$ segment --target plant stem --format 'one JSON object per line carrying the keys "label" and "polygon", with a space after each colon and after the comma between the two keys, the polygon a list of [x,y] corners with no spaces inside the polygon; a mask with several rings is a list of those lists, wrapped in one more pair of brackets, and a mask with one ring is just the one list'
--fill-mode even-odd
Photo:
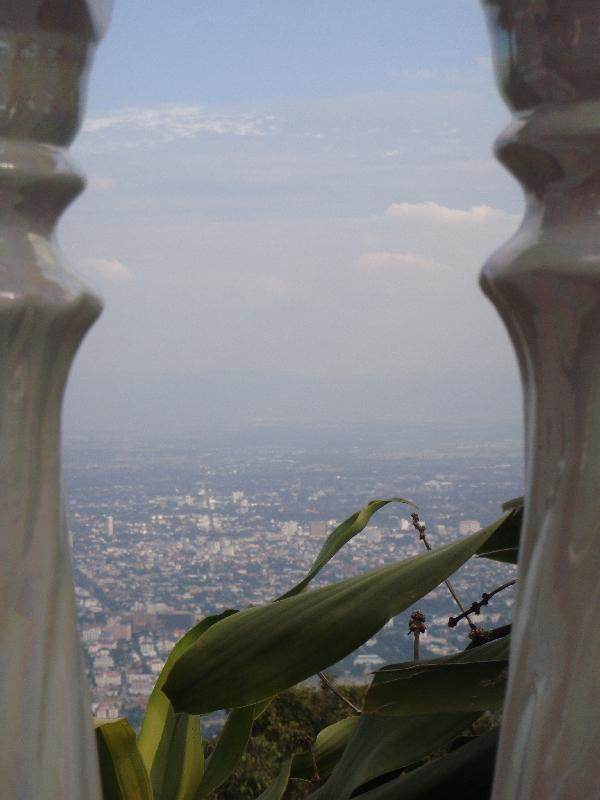
{"label": "plant stem", "polygon": [[[459,619],[466,618],[467,621],[472,630],[476,630],[476,625],[470,620],[469,613],[465,609],[449,580],[445,579],[444,582],[456,604],[461,612]],[[426,534],[426,525],[420,521],[418,513],[414,512],[412,514],[413,525],[419,533],[419,538],[423,541],[424,545],[428,551],[433,550],[427,539]]]}
{"label": "plant stem", "polygon": [[327,688],[336,696],[357,714],[361,714],[361,710],[338,690],[330,679],[326,676],[324,672],[319,672],[318,675],[323,686]]}
{"label": "plant stem", "polygon": [[490,599],[496,594],[511,586],[516,585],[516,579],[509,581],[498,587],[489,593],[483,593],[480,601],[473,602],[470,608],[466,611],[463,610],[461,614],[456,617],[450,617],[448,623],[448,627],[455,627],[459,621],[470,613],[479,614],[481,607],[487,605]]}

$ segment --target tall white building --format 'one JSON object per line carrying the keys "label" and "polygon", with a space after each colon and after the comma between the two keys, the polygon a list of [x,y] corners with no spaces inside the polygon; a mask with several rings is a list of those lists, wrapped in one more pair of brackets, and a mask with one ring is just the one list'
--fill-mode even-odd
{"label": "tall white building", "polygon": [[114,522],[112,516],[107,516],[105,519],[105,533],[107,537],[112,537],[114,533]]}

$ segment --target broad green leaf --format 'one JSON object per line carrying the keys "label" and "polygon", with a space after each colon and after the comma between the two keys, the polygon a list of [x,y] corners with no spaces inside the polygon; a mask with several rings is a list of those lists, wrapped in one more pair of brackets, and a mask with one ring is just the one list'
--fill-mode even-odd
{"label": "broad green leaf", "polygon": [[135,733],[125,718],[112,721],[95,723],[95,731],[101,778],[103,800],[153,800],[153,793],[149,777],[137,747]]}
{"label": "broad green leaf", "polygon": [[443,666],[447,664],[470,664],[480,661],[502,661],[507,660],[510,649],[510,635],[472,648],[468,647],[464,650],[460,650],[447,656],[438,656],[438,658],[431,658],[421,661],[403,661],[398,664],[387,664],[374,674],[371,688],[387,681],[393,681],[400,675],[409,675],[414,670],[429,666]]}
{"label": "broad green leaf", "polygon": [[510,509],[497,520],[483,530],[491,532],[489,536],[477,552],[478,556],[516,564],[518,559],[518,551],[523,515],[523,506]]}
{"label": "broad green leaf", "polygon": [[184,635],[176,644],[162,670],[149,700],[138,742],[139,750],[151,780],[156,800],[192,800],[199,785],[203,774],[203,751],[198,717],[175,712],[162,689],[168,673],[177,659],[215,623],[235,613],[231,609],[220,614],[205,618]]}
{"label": "broad green leaf", "polygon": [[479,556],[480,557],[515,565],[518,563],[519,552],[519,548],[502,548],[504,549],[499,549],[487,551]]}
{"label": "broad green leaf", "polygon": [[250,705],[292,686],[345,657],[374,634],[392,617],[404,610],[454,572],[483,544],[489,533],[482,531],[443,547],[329,586],[310,591],[264,606],[246,609],[215,624],[182,654],[170,670],[163,688],[176,710],[191,713],[207,713],[218,709]]}
{"label": "broad green leaf", "polygon": [[416,713],[495,710],[502,707],[506,685],[508,660],[468,663],[458,663],[442,665],[428,665],[408,670],[394,680],[380,684],[370,690],[364,712],[391,716],[402,716]]}
{"label": "broad green leaf", "polygon": [[[429,762],[378,787],[356,795],[357,800],[437,800],[437,798],[460,798],[460,800],[486,800],[490,797],[492,785],[499,732],[497,729],[489,731],[437,760]],[[309,795],[310,800],[322,799],[319,793]]]}
{"label": "broad green leaf", "polygon": [[367,526],[372,516],[381,508],[391,503],[402,503],[417,508],[412,501],[401,498],[381,499],[371,501],[359,511],[353,514],[330,533],[306,576],[297,584],[278,599],[284,599],[295,595],[301,592],[344,545]]}
{"label": "broad green leaf", "polygon": [[485,661],[494,661],[507,659],[510,651],[510,636],[506,636],[499,639],[488,642],[475,648],[468,647],[463,650],[457,651],[451,654],[421,661],[409,661],[386,665],[375,673],[373,679],[373,686],[396,678],[398,673],[410,672],[413,668],[417,669],[425,665],[442,665],[456,663],[469,663]]}
{"label": "broad green leaf", "polygon": [[197,800],[206,797],[212,793],[228,779],[236,767],[245,751],[250,736],[255,715],[255,706],[248,706],[231,711],[219,736],[215,749],[206,762],[205,771],[196,796]]}
{"label": "broad green leaf", "polygon": [[377,672],[366,696],[363,713],[374,713],[388,715],[403,715],[432,712],[475,711],[501,708],[505,690],[510,642],[509,636],[478,647],[430,660],[388,666]]}
{"label": "broad green leaf", "polygon": [[502,504],[502,510],[505,511],[513,509],[517,509],[524,506],[524,500],[525,500],[524,496],[520,496],[506,501]]}
{"label": "broad green leaf", "polygon": [[371,715],[361,716],[348,742],[341,758],[325,784],[309,797],[320,800],[348,800],[356,789],[375,778],[404,768],[419,761],[437,749],[446,746],[470,724],[478,718],[479,713],[443,713],[417,715],[405,717],[386,717]]}
{"label": "broad green leaf", "polygon": [[192,800],[202,777],[204,766],[204,756],[201,737],[199,718],[188,714],[176,713],[170,708],[167,714],[160,743],[155,756],[150,773],[155,800]]}
{"label": "broad green leaf", "polygon": [[275,780],[256,800],[281,800],[286,790],[289,780],[292,759],[287,759],[282,766]]}
{"label": "broad green leaf", "polygon": [[359,720],[359,716],[349,716],[321,730],[317,736],[311,751],[303,752],[295,755],[292,760],[291,771],[291,777],[312,780],[314,776],[315,761],[318,769],[319,776],[323,778],[328,776],[341,756],[347,743]]}

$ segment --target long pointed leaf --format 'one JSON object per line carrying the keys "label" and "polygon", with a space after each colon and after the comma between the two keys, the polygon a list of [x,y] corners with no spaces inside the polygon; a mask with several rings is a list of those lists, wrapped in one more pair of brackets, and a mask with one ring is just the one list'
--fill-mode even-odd
{"label": "long pointed leaf", "polygon": [[503,512],[511,509],[515,509],[522,508],[524,505],[525,499],[523,495],[519,497],[513,498],[503,503],[502,506]]}
{"label": "long pointed leaf", "polygon": [[192,800],[202,777],[204,765],[204,756],[201,737],[199,717],[182,713],[177,714],[169,709],[163,730],[163,734],[153,762],[150,774],[155,800]]}
{"label": "long pointed leaf", "polygon": [[353,514],[330,533],[306,576],[297,584],[278,599],[283,599],[294,596],[302,591],[344,545],[365,528],[374,514],[383,507],[391,503],[402,503],[417,508],[412,501],[401,498],[391,498],[386,500],[379,499],[371,501],[359,511]]}
{"label": "long pointed leaf", "polygon": [[448,744],[478,717],[478,713],[460,713],[456,714],[428,714],[405,717],[385,717],[366,715],[361,717],[339,761],[326,783],[309,797],[321,800],[348,800],[356,789],[378,777],[401,769],[417,762],[435,750]]}
{"label": "long pointed leaf", "polygon": [[239,762],[245,750],[250,737],[255,716],[255,706],[247,706],[247,707],[235,709],[230,713],[218,739],[215,750],[207,760],[204,774],[196,795],[196,800],[207,797],[228,779]]}
{"label": "long pointed leaf", "polygon": [[[357,795],[357,800],[432,800],[436,798],[460,798],[460,800],[482,800],[490,797],[492,785],[499,732],[493,729],[444,756],[396,778],[374,789]],[[315,800],[321,795],[313,794],[308,797]]]}
{"label": "long pointed leaf", "polygon": [[192,800],[199,785],[203,774],[203,751],[198,717],[175,712],[162,689],[168,673],[177,660],[189,647],[200,639],[212,625],[236,612],[228,610],[220,614],[205,618],[184,635],[176,644],[163,668],[149,699],[138,742],[139,750],[151,780],[156,800]]}
{"label": "long pointed leaf", "polygon": [[281,800],[286,790],[289,781],[292,758],[285,761],[274,782],[263,792],[261,794],[257,800]]}
{"label": "long pointed leaf", "polygon": [[370,692],[364,712],[395,716],[409,715],[414,713],[497,710],[502,707],[506,685],[508,660],[471,663],[424,666],[396,679],[374,687]]}
{"label": "long pointed leaf", "polygon": [[443,547],[329,586],[303,593],[269,605],[247,609],[217,623],[181,655],[169,673],[163,689],[177,710],[192,713],[206,713],[222,708],[249,705],[290,687],[345,657],[374,634],[392,617],[404,610],[454,572],[483,544],[489,533],[482,531]]}
{"label": "long pointed leaf", "polygon": [[95,731],[102,785],[103,800],[153,800],[153,793],[149,777],[137,747],[135,733],[125,718],[107,722],[96,722]]}
{"label": "long pointed leaf", "polygon": [[500,561],[517,564],[518,558],[518,551],[524,510],[522,506],[512,507],[497,520],[489,525],[484,530],[492,532],[485,543],[477,552],[478,556]]}
{"label": "long pointed leaf", "polygon": [[486,643],[475,648],[469,647],[451,654],[421,661],[409,661],[386,665],[375,673],[373,679],[373,685],[377,685],[386,681],[396,679],[399,673],[405,673],[426,666],[442,665],[456,663],[470,663],[486,661],[494,661],[507,659],[510,651],[510,636],[503,637]]}
{"label": "long pointed leaf", "polygon": [[436,659],[388,666],[377,672],[365,698],[363,713],[374,713],[388,715],[402,715],[431,712],[469,711],[499,709],[502,705],[506,683],[510,638],[506,637],[489,643]]}

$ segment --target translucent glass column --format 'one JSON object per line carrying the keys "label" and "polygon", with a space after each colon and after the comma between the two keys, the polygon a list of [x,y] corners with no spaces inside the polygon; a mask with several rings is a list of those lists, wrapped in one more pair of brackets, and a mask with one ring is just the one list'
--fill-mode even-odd
{"label": "translucent glass column", "polygon": [[484,0],[491,36],[499,88],[513,113],[513,122],[497,141],[498,157],[523,185],[528,205],[520,231],[483,267],[482,286],[499,311],[509,331],[518,356],[524,388],[526,436],[526,519],[520,553],[518,598],[515,605],[510,675],[503,729],[495,779],[494,800],[570,800],[600,796],[600,390],[600,4],[595,0]]}
{"label": "translucent glass column", "polygon": [[59,215],[84,186],[81,178],[72,168],[65,150],[76,132],[81,116],[85,80],[92,54],[108,16],[107,3],[88,0],[3,0],[0,6],[0,721],[0,796],[14,800],[98,800],[99,788],[88,695],[82,668],[75,616],[70,550],[61,494],[60,417],[62,396],[72,358],[84,334],[100,311],[99,301],[62,267],[53,234]]}

